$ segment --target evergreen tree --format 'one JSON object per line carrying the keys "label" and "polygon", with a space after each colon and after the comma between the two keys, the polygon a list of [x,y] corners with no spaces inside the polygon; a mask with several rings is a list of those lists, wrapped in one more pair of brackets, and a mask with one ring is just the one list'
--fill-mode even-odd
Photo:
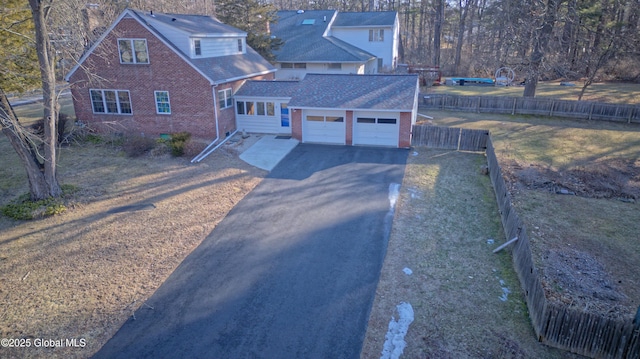
{"label": "evergreen tree", "polygon": [[283,44],[282,40],[272,37],[269,30],[269,24],[277,22],[277,16],[275,7],[272,4],[260,2],[256,0],[221,0],[216,2],[216,16],[222,22],[247,32],[247,44],[262,56],[269,61],[274,61],[275,58],[272,52],[277,49]]}

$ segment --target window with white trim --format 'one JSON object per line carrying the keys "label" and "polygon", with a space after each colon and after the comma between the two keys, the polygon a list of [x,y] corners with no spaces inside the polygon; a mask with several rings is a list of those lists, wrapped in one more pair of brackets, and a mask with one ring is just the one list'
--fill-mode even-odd
{"label": "window with white trim", "polygon": [[384,40],[384,29],[370,29],[369,32],[369,42],[383,42]]}
{"label": "window with white trim", "polygon": [[154,92],[156,107],[157,114],[171,114],[171,110],[169,96],[169,92],[167,91],[154,91]]}
{"label": "window with white trim", "polygon": [[197,39],[195,39],[194,42],[194,52],[196,56],[198,56],[202,55],[201,42],[201,40]]}
{"label": "window with white trim", "polygon": [[255,102],[251,101],[236,101],[236,113],[239,115],[245,115],[268,116],[275,117],[275,103],[271,102],[265,102],[259,101]]}
{"label": "window with white trim", "polygon": [[219,106],[221,110],[222,109],[228,108],[233,106],[232,88],[227,88],[229,89],[219,90],[218,93]]}
{"label": "window with white trim", "polygon": [[147,45],[147,39],[129,39],[121,38],[117,40],[118,44],[120,61],[123,64],[149,64],[149,59]]}
{"label": "window with white trim", "polygon": [[100,114],[132,114],[131,101],[129,91],[125,90],[112,90],[90,89],[90,96],[92,105],[93,113]]}
{"label": "window with white trim", "polygon": [[340,63],[329,63],[327,67],[330,70],[341,70],[342,68],[342,64]]}
{"label": "window with white trim", "polygon": [[243,40],[241,39],[239,39],[237,40],[238,52],[243,53]]}

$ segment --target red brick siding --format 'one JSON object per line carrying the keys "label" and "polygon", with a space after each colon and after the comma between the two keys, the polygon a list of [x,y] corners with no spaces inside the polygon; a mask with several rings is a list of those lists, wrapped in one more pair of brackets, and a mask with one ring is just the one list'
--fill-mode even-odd
{"label": "red brick siding", "polygon": [[300,109],[291,109],[290,116],[292,135],[293,138],[298,140],[302,142],[302,110]]}
{"label": "red brick siding", "polygon": [[346,124],[345,122],[346,128],[346,135],[345,144],[348,145],[353,145],[353,126],[354,128],[353,119],[353,111],[346,111],[346,119],[345,117]]}
{"label": "red brick siding", "polygon": [[[126,18],[121,20],[73,75],[70,80],[77,118],[102,131],[119,132],[130,134],[148,134],[152,135],[185,131],[199,137],[212,138],[216,136],[215,113],[217,105],[214,101],[213,89],[209,81],[134,19]],[[133,115],[93,114],[89,93],[89,89],[106,89],[129,90]],[[150,64],[120,64],[116,38],[146,38]],[[233,106],[227,109],[220,110],[218,118],[220,137],[224,137],[225,132],[235,131],[235,118]],[[169,91],[171,115],[156,114],[154,91]],[[234,88],[234,92],[241,86],[242,80],[229,84]],[[229,88],[228,83],[215,88],[217,101],[217,89]],[[96,75],[103,80],[92,80],[88,73]],[[273,74],[268,74],[265,78],[273,78]]]}
{"label": "red brick siding", "polygon": [[412,125],[412,112],[400,112],[400,123],[399,138],[399,142],[398,147],[403,148],[407,148],[411,147]]}

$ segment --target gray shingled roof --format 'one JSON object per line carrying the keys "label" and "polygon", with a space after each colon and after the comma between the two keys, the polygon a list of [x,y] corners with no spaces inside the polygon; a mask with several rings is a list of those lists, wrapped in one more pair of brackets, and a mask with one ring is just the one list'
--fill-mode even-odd
{"label": "gray shingled roof", "polygon": [[334,27],[357,27],[364,26],[368,27],[373,26],[393,26],[397,13],[392,11],[386,12],[339,12],[333,24]]}
{"label": "gray shingled roof", "polygon": [[148,12],[144,12],[137,10],[133,10],[141,19],[152,19],[173,27],[196,36],[214,35],[221,36],[246,36],[246,32],[221,22],[213,17],[202,15],[170,14],[156,13],[152,15]]}
{"label": "gray shingled roof", "polygon": [[[293,11],[278,11],[278,23],[271,25],[271,34],[284,41],[283,46],[274,53],[278,62],[320,62],[324,63],[333,62],[353,62],[362,63],[375,58],[375,56],[359,48],[333,37],[324,37],[323,35],[328,25],[335,13],[335,10],[313,10],[300,13]],[[313,20],[314,24],[303,24],[303,20]]]}
{"label": "gray shingled roof", "polygon": [[330,74],[307,74],[304,79],[300,81],[300,87],[289,103],[289,107],[312,108],[366,109],[379,110],[398,110],[409,111],[413,110],[418,89],[418,75],[360,75]]}
{"label": "gray shingled roof", "polygon": [[[246,45],[246,53],[241,55],[233,55],[210,58],[202,58],[192,59],[189,55],[184,53],[150,24],[145,20],[151,15],[139,11],[129,9],[143,22],[155,32],[155,35],[162,39],[171,46],[177,52],[183,55],[183,57],[197,68],[212,81],[217,83],[235,79],[243,78],[277,70],[271,64],[250,47]],[[171,26],[175,26],[185,31],[188,27],[195,31],[194,35],[202,36],[208,34],[215,34],[219,35],[228,30],[227,34],[232,34],[236,36],[244,36],[245,33],[233,27],[221,23],[212,17],[195,15],[173,15],[154,13],[154,19],[159,19],[164,23]],[[178,19],[177,21],[171,21],[172,17]],[[185,19],[190,19],[189,23]]]}
{"label": "gray shingled roof", "polygon": [[298,89],[299,81],[267,81],[249,80],[244,83],[234,96],[255,97],[274,97],[291,98]]}

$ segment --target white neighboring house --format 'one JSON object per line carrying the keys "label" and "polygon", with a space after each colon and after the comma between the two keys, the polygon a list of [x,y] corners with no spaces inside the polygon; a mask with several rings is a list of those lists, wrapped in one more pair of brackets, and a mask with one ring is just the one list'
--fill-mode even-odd
{"label": "white neighboring house", "polygon": [[398,16],[396,12],[353,12],[341,13],[335,10],[314,10],[300,11],[278,11],[278,23],[270,25],[271,35],[284,40],[284,45],[274,53],[278,69],[275,79],[290,80],[302,79],[308,73],[351,74],[374,74],[395,69],[398,58],[399,38]]}

